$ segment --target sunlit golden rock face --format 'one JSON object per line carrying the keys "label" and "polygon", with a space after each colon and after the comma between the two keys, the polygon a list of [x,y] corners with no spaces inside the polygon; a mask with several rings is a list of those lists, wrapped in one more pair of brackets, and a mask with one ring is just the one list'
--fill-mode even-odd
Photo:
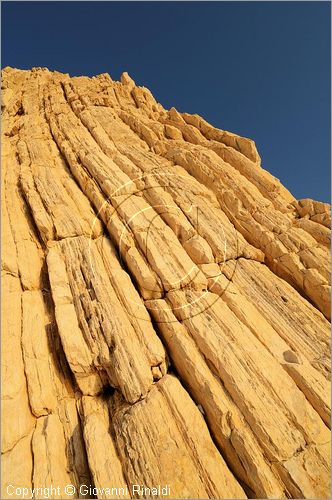
{"label": "sunlit golden rock face", "polygon": [[[297,201],[281,183],[261,167],[261,161],[253,141],[213,127],[201,117],[163,108],[146,88],[137,86],[126,72],[117,83],[107,73],[92,78],[74,77],[38,67],[28,71],[4,68],[2,84],[2,286],[3,308],[2,351],[2,498],[19,498],[18,488],[59,488],[51,492],[51,498],[286,498],[328,498],[330,469],[329,326],[329,276],[330,206],[308,199]],[[46,494],[34,491],[35,499]]]}

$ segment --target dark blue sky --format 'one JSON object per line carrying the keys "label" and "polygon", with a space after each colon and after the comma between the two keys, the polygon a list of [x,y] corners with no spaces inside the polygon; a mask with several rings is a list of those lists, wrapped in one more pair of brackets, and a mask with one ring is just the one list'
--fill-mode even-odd
{"label": "dark blue sky", "polygon": [[137,84],[147,86],[167,109],[174,105],[178,110],[199,114],[216,126],[254,139],[261,155],[263,166],[281,180],[297,198],[310,197],[324,201],[330,201],[330,2],[308,2],[2,2],[2,65],[28,69],[34,66],[42,66],[76,75],[93,75],[107,71],[116,80],[125,69],[134,78]]}

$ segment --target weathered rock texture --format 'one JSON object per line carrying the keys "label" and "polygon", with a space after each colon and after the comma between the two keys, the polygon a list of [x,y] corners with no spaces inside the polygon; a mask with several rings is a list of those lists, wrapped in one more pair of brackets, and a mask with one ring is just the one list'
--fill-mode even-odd
{"label": "weathered rock texture", "polygon": [[[25,71],[7,68],[3,72],[2,204],[3,232],[2,277],[3,307],[2,362],[2,498],[8,498],[7,485],[35,488],[60,486],[63,498],[84,496],[81,486],[124,488],[119,497],[154,497],[158,494],[132,493],[132,484],[169,486],[172,498],[328,498],[330,469],[329,446],[330,407],[329,388],[329,272],[330,206],[308,199],[297,201],[272,175],[262,169],[254,141],[215,128],[198,116],[164,109],[145,87],[138,87],[126,72],[117,83],[106,73],[93,78],[75,77],[41,68]],[[76,494],[63,496],[63,487],[69,483],[76,487]],[[97,497],[107,498],[107,493],[100,490]]]}

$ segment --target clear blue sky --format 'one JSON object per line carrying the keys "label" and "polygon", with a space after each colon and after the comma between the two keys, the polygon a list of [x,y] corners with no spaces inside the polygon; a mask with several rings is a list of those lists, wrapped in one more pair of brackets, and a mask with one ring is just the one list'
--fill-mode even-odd
{"label": "clear blue sky", "polygon": [[137,84],[147,86],[166,108],[174,106],[181,111],[200,114],[215,126],[255,139],[262,158],[264,167],[276,176],[299,198],[310,197],[323,201],[330,201],[330,2],[308,2],[2,2],[2,65],[28,69],[35,65],[76,75],[94,75],[106,71],[116,80],[125,69],[134,78]]}

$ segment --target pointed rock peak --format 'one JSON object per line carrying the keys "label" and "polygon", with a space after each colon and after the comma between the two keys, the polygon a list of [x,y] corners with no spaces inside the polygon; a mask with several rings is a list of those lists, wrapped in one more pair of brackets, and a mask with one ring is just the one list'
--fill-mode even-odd
{"label": "pointed rock peak", "polygon": [[177,122],[181,123],[184,122],[184,121],[180,113],[173,107],[169,110],[169,112],[168,113],[171,120]]}
{"label": "pointed rock peak", "polygon": [[129,76],[128,72],[123,72],[121,75],[121,83],[125,85],[135,86],[135,81]]}
{"label": "pointed rock peak", "polygon": [[105,81],[110,81],[112,82],[113,80],[110,74],[106,72],[105,72],[103,73],[102,73],[98,75],[97,76],[98,79],[102,81],[104,80]]}

